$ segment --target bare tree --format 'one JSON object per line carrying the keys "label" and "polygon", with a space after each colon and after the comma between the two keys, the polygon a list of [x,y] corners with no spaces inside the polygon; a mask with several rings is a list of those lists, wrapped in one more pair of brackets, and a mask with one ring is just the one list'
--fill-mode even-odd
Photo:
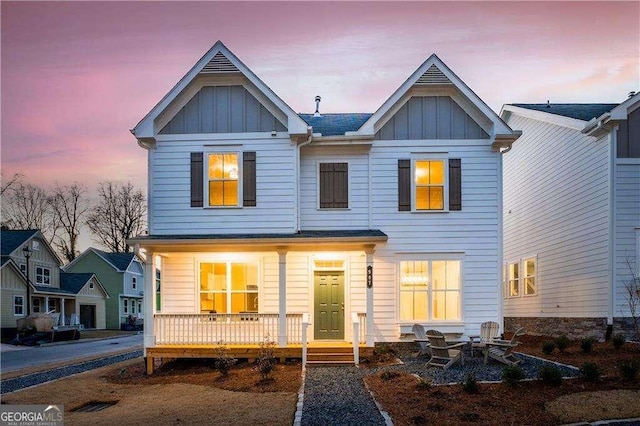
{"label": "bare tree", "polygon": [[130,248],[126,240],[143,232],[146,227],[146,200],[141,190],[136,190],[130,182],[122,183],[108,181],[98,184],[98,200],[90,210],[87,217],[86,224],[93,235],[95,241],[110,250],[116,252],[129,252]]}
{"label": "bare tree", "polygon": [[49,198],[52,213],[60,227],[61,235],[56,236],[52,242],[54,246],[66,260],[70,262],[75,259],[79,252],[77,248],[80,231],[85,216],[88,210],[88,204],[86,198],[87,189],[83,184],[76,182],[67,186],[61,186],[56,183]]}
{"label": "bare tree", "polygon": [[18,183],[19,181],[23,176],[22,174],[16,173],[10,179],[6,181],[2,177],[2,183],[0,189],[0,196],[2,195],[14,185]]}
{"label": "bare tree", "polygon": [[50,242],[54,239],[58,229],[58,223],[51,210],[45,190],[35,185],[29,183],[25,184],[19,182],[5,192],[2,198],[2,225],[14,229],[39,229],[47,238]]}

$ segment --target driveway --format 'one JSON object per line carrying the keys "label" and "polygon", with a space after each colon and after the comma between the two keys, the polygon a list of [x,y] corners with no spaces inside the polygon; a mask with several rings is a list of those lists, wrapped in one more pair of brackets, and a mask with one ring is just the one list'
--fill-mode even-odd
{"label": "driveway", "polygon": [[3,345],[0,360],[0,369],[4,379],[8,373],[24,370],[38,370],[45,366],[75,362],[110,355],[117,353],[142,349],[143,339],[143,334],[125,336],[106,339],[65,342],[46,344],[36,347],[7,347],[10,345]]}

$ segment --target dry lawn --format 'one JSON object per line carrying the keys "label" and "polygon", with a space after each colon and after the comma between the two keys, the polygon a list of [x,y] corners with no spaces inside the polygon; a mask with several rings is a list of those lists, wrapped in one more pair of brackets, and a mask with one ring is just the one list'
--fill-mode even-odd
{"label": "dry lawn", "polygon": [[[272,375],[274,380],[261,382],[258,373],[246,364],[232,369],[227,378],[223,378],[205,362],[174,362],[165,364],[153,376],[145,376],[142,359],[136,359],[2,396],[2,404],[62,404],[65,408],[65,424],[72,425],[94,424],[98,425],[131,424],[153,424],[166,425],[185,424],[292,425],[301,379],[300,365],[277,365]],[[116,404],[102,411],[92,413],[74,412],[79,408],[91,402],[116,402]]]}

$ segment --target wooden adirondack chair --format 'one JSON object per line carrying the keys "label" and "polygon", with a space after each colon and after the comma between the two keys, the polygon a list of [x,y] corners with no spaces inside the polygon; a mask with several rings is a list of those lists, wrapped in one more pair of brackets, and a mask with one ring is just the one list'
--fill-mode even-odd
{"label": "wooden adirondack chair", "polygon": [[432,355],[430,360],[428,361],[427,366],[433,365],[447,369],[454,364],[459,361],[464,365],[464,356],[462,348],[468,343],[464,342],[451,344],[447,343],[443,334],[436,330],[427,330],[426,335],[429,341]]}
{"label": "wooden adirondack chair", "polygon": [[414,342],[419,343],[420,349],[416,357],[425,354],[431,354],[430,345],[426,335],[426,332],[423,326],[419,324],[413,324],[412,330],[415,336]]}
{"label": "wooden adirondack chair", "polygon": [[499,324],[494,321],[488,321],[482,323],[480,329],[480,335],[469,335],[471,350],[472,357],[474,353],[473,350],[477,348],[478,349],[483,350],[486,343],[497,339],[499,331]]}
{"label": "wooden adirondack chair", "polygon": [[502,363],[509,365],[514,365],[522,362],[512,353],[514,349],[518,344],[518,337],[524,334],[524,328],[518,328],[514,333],[510,341],[502,340],[495,340],[491,342],[486,342],[484,350],[484,364],[488,364],[488,359],[491,358]]}

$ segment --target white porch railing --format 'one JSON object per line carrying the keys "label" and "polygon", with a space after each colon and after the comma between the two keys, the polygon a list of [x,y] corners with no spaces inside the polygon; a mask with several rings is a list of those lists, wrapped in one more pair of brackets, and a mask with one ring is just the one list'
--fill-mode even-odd
{"label": "white porch railing", "polygon": [[[235,314],[167,314],[159,313],[154,315],[155,344],[160,345],[169,345],[176,344],[187,345],[210,344],[260,344],[267,335],[272,341],[277,341],[278,335],[278,314],[252,313],[248,312]],[[287,343],[302,343],[302,314],[286,314]]]}

